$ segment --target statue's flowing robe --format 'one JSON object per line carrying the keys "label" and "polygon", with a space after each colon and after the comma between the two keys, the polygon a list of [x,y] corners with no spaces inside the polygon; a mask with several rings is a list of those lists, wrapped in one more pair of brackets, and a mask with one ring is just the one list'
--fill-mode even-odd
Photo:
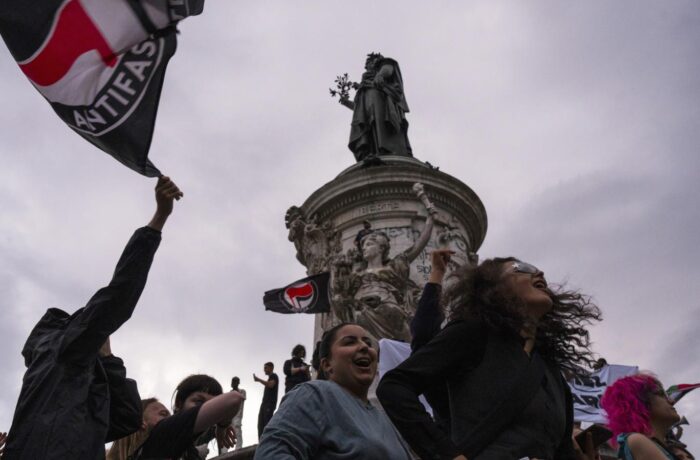
{"label": "statue's flowing robe", "polygon": [[414,312],[409,287],[412,283],[409,278],[410,263],[403,252],[390,261],[383,270],[375,272],[366,271],[357,275],[358,288],[354,296],[357,303],[356,308],[355,321],[363,327],[377,340],[385,338],[407,342],[411,340],[409,325],[410,318]]}
{"label": "statue's flowing robe", "polygon": [[[366,71],[363,75],[361,84],[354,98],[354,110],[348,147],[354,154],[357,161],[361,161],[372,155],[389,155],[412,156],[412,152],[407,135],[408,125],[405,115],[409,110],[403,90],[403,82],[399,66],[395,60],[388,58],[382,58],[377,64],[374,69]],[[383,65],[390,65],[393,70],[392,75],[385,79],[384,84],[379,87],[375,87],[374,78]]]}

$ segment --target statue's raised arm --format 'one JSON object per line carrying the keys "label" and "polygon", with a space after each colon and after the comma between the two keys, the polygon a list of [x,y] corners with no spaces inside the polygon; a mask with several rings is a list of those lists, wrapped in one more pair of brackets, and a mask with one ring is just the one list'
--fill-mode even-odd
{"label": "statue's raised arm", "polygon": [[417,257],[426,246],[430,239],[434,225],[434,216],[437,212],[434,206],[430,201],[425,192],[423,185],[419,183],[415,183],[413,186],[413,190],[424,205],[428,213],[424,229],[415,244],[404,252],[405,255],[409,263]]}

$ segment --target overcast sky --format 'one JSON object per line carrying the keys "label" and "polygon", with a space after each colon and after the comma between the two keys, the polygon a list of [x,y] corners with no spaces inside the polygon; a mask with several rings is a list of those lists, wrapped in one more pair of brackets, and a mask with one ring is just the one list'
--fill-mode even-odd
{"label": "overcast sky", "polygon": [[[305,276],[284,226],[284,213],[355,161],[346,146],[352,113],[327,94],[336,75],[347,72],[358,81],[367,52],[378,51],[400,62],[409,107],[409,135],[415,156],[464,181],[481,197],[490,223],[480,257],[514,255],[540,266],[551,281],[564,281],[595,297],[606,319],[592,330],[596,351],[613,363],[635,365],[656,372],[665,385],[700,382],[700,283],[700,154],[700,3],[692,0],[589,2],[533,1],[236,1],[208,0],[203,15],[182,22],[179,47],[168,68],[150,157],[185,193],[165,228],[147,286],[132,319],[112,337],[113,352],[123,358],[143,397],[154,395],[169,403],[176,384],[189,373],[209,373],[226,385],[237,374],[248,393],[243,427],[245,444],[254,443],[262,386],[251,379],[268,359],[275,362],[278,371],[296,343],[312,346],[313,317],[265,313],[261,300],[264,291]],[[134,229],[147,223],[155,208],[152,189],[156,182],[130,171],[68,129],[18,69],[4,45],[0,48],[0,261],[0,431],[9,429],[24,370],[20,350],[30,329],[49,306],[74,311],[108,281],[122,249]],[[683,440],[700,452],[700,393],[688,396],[677,407],[692,421]]]}

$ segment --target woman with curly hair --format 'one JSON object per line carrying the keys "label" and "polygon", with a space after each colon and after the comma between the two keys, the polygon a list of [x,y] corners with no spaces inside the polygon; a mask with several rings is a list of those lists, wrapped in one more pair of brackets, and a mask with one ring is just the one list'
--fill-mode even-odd
{"label": "woman with curly hair", "polygon": [[601,401],[601,406],[607,413],[609,421],[608,425],[616,437],[620,448],[618,457],[625,460],[672,460],[676,458],[672,453],[672,446],[666,445],[666,435],[673,424],[680,420],[679,416],[659,381],[654,376],[647,374],[638,374],[619,379],[607,389]]}
{"label": "woman with curly hair", "polygon": [[[543,272],[532,265],[510,257],[489,259],[476,266],[463,266],[456,272],[456,280],[445,293],[442,303],[451,307],[451,321],[431,340],[395,369],[386,374],[379,385],[377,394],[388,415],[414,450],[424,459],[517,459],[525,457],[544,459],[594,458],[591,445],[587,446],[586,455],[572,442],[573,408],[570,391],[562,376],[563,371],[576,372],[593,364],[587,325],[601,318],[600,310],[580,293],[548,287]],[[446,387],[449,395],[450,433],[442,432],[421,405],[417,398],[427,390]]]}

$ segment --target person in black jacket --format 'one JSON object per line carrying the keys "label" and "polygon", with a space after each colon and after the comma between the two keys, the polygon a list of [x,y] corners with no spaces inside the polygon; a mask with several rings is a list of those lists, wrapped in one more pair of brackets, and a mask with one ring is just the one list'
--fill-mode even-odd
{"label": "person in black jacket", "polygon": [[287,393],[296,386],[310,380],[310,374],[309,365],[304,362],[304,358],[306,357],[306,350],[304,346],[298,343],[292,350],[292,357],[290,360],[286,360],[283,366],[283,370],[285,375],[285,394]]}
{"label": "person in black jacket", "polygon": [[[442,302],[452,308],[452,321],[431,340],[395,369],[387,373],[379,384],[377,394],[385,410],[403,436],[422,459],[447,459],[492,460],[529,458],[548,459],[594,458],[589,445],[585,454],[572,442],[573,410],[570,391],[561,374],[563,370],[578,370],[580,365],[590,366],[593,362],[588,333],[584,327],[586,323],[600,319],[600,310],[580,293],[549,289],[542,272],[533,266],[513,258],[497,258],[484,261],[480,266],[463,266],[456,274],[457,280],[447,291]],[[450,433],[445,433],[427,414],[417,398],[428,389],[448,390]]]}
{"label": "person in black jacket", "polygon": [[95,294],[84,307],[71,314],[56,308],[49,309],[32,330],[22,352],[27,367],[9,435],[3,460],[50,459],[100,459],[105,457],[104,443],[129,435],[140,428],[142,421],[142,409],[136,382],[127,378],[122,360],[112,355],[108,337],[129,319],[145,286],[150,266],[161,239],[161,231],[173,208],[173,200],[181,198],[183,193],[168,177],[160,177],[155,190],[157,206],[155,214],[148,226],[136,230],[126,246],[118,262],[111,282]]}

